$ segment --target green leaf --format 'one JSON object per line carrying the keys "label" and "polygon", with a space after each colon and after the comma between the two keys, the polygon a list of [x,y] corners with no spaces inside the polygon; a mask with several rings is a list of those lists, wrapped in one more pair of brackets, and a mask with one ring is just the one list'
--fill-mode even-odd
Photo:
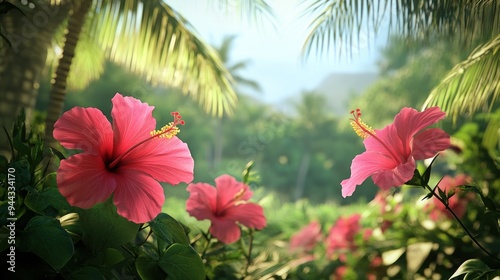
{"label": "green leaf", "polygon": [[111,267],[118,264],[123,261],[125,260],[125,258],[121,251],[113,248],[107,248],[104,253],[103,258],[103,263],[107,266]]}
{"label": "green leaf", "polygon": [[429,199],[434,195],[432,194],[434,193],[430,192],[420,200],[423,201]]}
{"label": "green leaf", "polygon": [[500,109],[493,114],[489,115],[489,120],[486,128],[484,131],[482,142],[482,146],[487,150],[491,158],[494,158],[498,156],[500,145]]}
{"label": "green leaf", "polygon": [[217,266],[214,270],[214,279],[237,280],[240,279],[236,276],[238,273],[235,268],[231,265],[226,263],[227,264],[222,264]]}
{"label": "green leaf", "polygon": [[58,150],[52,147],[49,147],[52,154],[54,155],[60,160],[66,159],[66,157]]}
{"label": "green leaf", "polygon": [[161,258],[159,262],[160,267],[168,274],[169,279],[178,280],[190,280],[205,279],[205,267],[199,255],[191,246],[182,244],[175,243],[169,247]]}
{"label": "green leaf", "polygon": [[248,184],[249,182],[249,178],[251,170],[253,166],[254,161],[249,161],[246,165],[244,170],[243,173],[243,182],[244,184]]}
{"label": "green leaf", "polygon": [[494,211],[496,210],[496,207],[494,202],[489,198],[485,196],[482,195],[480,196],[484,204],[489,210]]}
{"label": "green leaf", "polygon": [[423,184],[423,180],[418,169],[416,169],[414,170],[414,174],[413,176],[409,181],[405,183],[406,185],[417,186],[424,186]]}
{"label": "green leaf", "polygon": [[478,194],[482,196],[482,192],[478,187],[471,185],[462,185],[458,187],[460,188],[459,189],[463,191],[469,192],[473,192]]}
{"label": "green leaf", "polygon": [[[85,42],[81,45],[96,45],[102,49],[107,59],[122,66],[126,66],[128,70],[145,78],[154,85],[160,85],[177,88],[200,104],[204,110],[220,117],[226,113],[230,115],[235,107],[237,96],[232,86],[234,82],[232,77],[215,50],[197,36],[190,24],[178,13],[164,1],[126,1],[127,5],[120,1],[98,1],[93,7],[89,21],[81,34],[80,41]],[[87,62],[84,59],[78,59],[78,51],[75,56],[75,61]],[[92,44],[84,43],[90,40]]]}
{"label": "green leaf", "polygon": [[78,209],[78,213],[80,217],[80,224],[84,232],[83,241],[93,253],[109,248],[115,248],[133,240],[137,233],[139,228],[139,225],[127,220],[118,214],[115,206],[112,202],[112,199],[108,199],[106,202],[97,204],[93,207],[89,209]]}
{"label": "green leaf", "polygon": [[496,209],[495,203],[489,198],[483,195],[483,193],[480,188],[476,187],[478,186],[468,185],[461,185],[463,186],[459,186],[460,190],[468,192],[473,192],[479,195],[485,206],[488,210],[495,211]]}
{"label": "green leaf", "polygon": [[0,168],[1,168],[0,170],[5,171],[7,170],[8,162],[7,158],[5,156],[1,155],[0,156]]}
{"label": "green leaf", "polygon": [[438,157],[437,155],[434,157],[422,176],[423,183],[426,184],[423,186],[427,185],[430,179],[432,166],[434,162],[437,158]]}
{"label": "green leaf", "polygon": [[455,272],[450,278],[450,280],[457,277],[462,275],[465,274],[477,272],[482,272],[490,270],[490,268],[480,260],[478,259],[472,259],[465,261]]}
{"label": "green leaf", "polygon": [[162,240],[170,244],[174,243],[189,244],[189,241],[186,234],[185,230],[179,222],[169,215],[165,213],[160,213],[156,218],[149,223],[152,230],[155,235]]}
{"label": "green leaf", "polygon": [[56,172],[52,172],[54,173],[47,174],[44,179],[44,188],[57,188],[57,174]]}
{"label": "green leaf", "polygon": [[143,280],[147,280],[166,279],[168,275],[161,269],[157,261],[146,255],[143,255],[138,257],[135,263],[136,268],[139,275]]}
{"label": "green leaf", "polygon": [[15,168],[16,184],[16,189],[17,191],[25,189],[29,186],[31,181],[32,175],[30,169],[30,165],[28,161],[24,159],[23,159],[11,163],[10,167]]}
{"label": "green leaf", "polygon": [[60,193],[57,188],[46,188],[45,190],[39,191],[30,192],[26,197],[24,202],[26,206],[35,212],[42,215],[55,216],[59,213],[65,211],[70,211],[71,207],[67,201]]}
{"label": "green leaf", "polygon": [[457,116],[467,114],[471,115],[477,111],[487,108],[491,110],[494,106],[495,102],[500,96],[500,91],[498,86],[498,82],[500,78],[500,71],[498,71],[498,64],[500,60],[500,34],[496,34],[491,36],[489,41],[482,45],[479,45],[470,55],[467,59],[456,65],[436,87],[432,90],[424,104],[424,108],[434,106],[438,106],[455,120]]}
{"label": "green leaf", "polygon": [[79,280],[96,279],[100,279],[105,280],[105,278],[97,268],[89,266],[85,266],[77,269],[73,272],[70,274],[69,279],[72,280]]}
{"label": "green leaf", "polygon": [[500,269],[493,269],[487,272],[485,272],[484,276],[486,276],[488,280],[489,279],[495,279],[495,277],[500,277]]}
{"label": "green leaf", "polygon": [[59,271],[72,257],[74,250],[73,243],[69,235],[61,226],[57,219],[44,216],[36,216],[29,221],[21,237],[21,241],[26,243],[26,247],[30,249],[35,254],[45,261],[57,271]]}
{"label": "green leaf", "polygon": [[440,188],[438,187],[440,186],[436,186],[437,189],[440,197],[445,205],[448,205],[448,197],[445,191],[444,191]]}

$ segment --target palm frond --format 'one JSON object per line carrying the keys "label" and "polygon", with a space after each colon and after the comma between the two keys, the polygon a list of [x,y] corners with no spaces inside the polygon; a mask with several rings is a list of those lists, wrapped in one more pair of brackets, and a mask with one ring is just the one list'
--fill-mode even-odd
{"label": "palm frond", "polygon": [[[106,59],[100,45],[96,41],[92,39],[90,34],[85,31],[89,28],[83,28],[83,32],[81,32],[75,51],[75,55],[72,61],[71,70],[69,73],[67,84],[68,90],[75,91],[84,89],[91,82],[98,79],[104,71],[104,67]],[[87,21],[86,24],[90,24],[91,21]]]}
{"label": "palm frond", "polygon": [[432,90],[428,98],[424,104],[423,108],[438,105],[454,119],[460,114],[472,114],[481,109],[491,110],[496,101],[500,96],[500,35],[498,35],[487,43],[476,48],[466,60],[456,65],[446,76],[439,85]]}
{"label": "palm frond", "polygon": [[343,48],[351,47],[359,38],[361,32],[365,37],[372,38],[376,35],[380,27],[387,22],[390,33],[399,34],[411,40],[429,40],[436,36],[458,38],[461,44],[470,44],[479,39],[485,40],[495,36],[500,30],[500,20],[497,14],[500,9],[500,1],[480,1],[470,0],[450,1],[446,0],[428,1],[407,1],[403,2],[396,0],[381,1],[375,0],[358,0],[354,1],[332,0],[302,0],[301,5],[305,5],[303,16],[312,16],[313,19],[309,26],[309,33],[303,47],[303,54],[306,58],[314,49],[320,54],[332,44],[336,45],[341,53]]}
{"label": "palm frond", "polygon": [[94,8],[94,15],[89,32],[104,50],[107,58],[114,62],[124,66],[132,72],[141,75],[154,85],[159,85],[180,88],[184,94],[188,95],[201,104],[205,111],[221,117],[224,113],[230,114],[235,105],[237,97],[232,87],[232,77],[223,64],[215,50],[199,38],[186,20],[168,5],[160,0],[153,1],[135,0],[118,0],[112,1],[98,0]]}
{"label": "palm frond", "polygon": [[240,18],[249,18],[252,23],[260,24],[264,20],[268,21],[274,25],[274,15],[272,7],[269,5],[268,1],[264,0],[219,0],[219,6],[227,12],[231,12],[231,10],[235,10],[240,16]]}
{"label": "palm frond", "polygon": [[[313,16],[313,20],[309,25],[309,33],[303,46],[302,52],[305,57],[309,56],[314,48],[320,54],[325,49],[330,49],[332,44],[338,48],[339,54],[343,52],[343,48],[352,46],[360,40],[361,30],[365,33],[364,36],[369,36],[371,32],[376,32],[380,25],[382,16],[386,5],[381,5],[379,1],[370,0],[352,1],[328,0],[317,0],[313,1],[305,0],[300,4],[308,4],[301,17]],[[367,17],[371,17],[373,24],[373,30],[367,29],[363,27],[367,22]]]}
{"label": "palm frond", "polygon": [[233,47],[234,41],[236,37],[235,35],[231,35],[223,38],[223,40],[221,44],[217,49],[218,52],[221,59],[225,64],[229,62],[230,60],[229,56],[230,52],[230,51]]}

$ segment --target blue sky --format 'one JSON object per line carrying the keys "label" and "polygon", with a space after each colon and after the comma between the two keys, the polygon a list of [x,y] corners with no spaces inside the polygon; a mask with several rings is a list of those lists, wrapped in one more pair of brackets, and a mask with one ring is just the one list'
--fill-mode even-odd
{"label": "blue sky", "polygon": [[[275,0],[271,2],[275,13],[274,27],[269,21],[260,21],[258,25],[246,19],[240,19],[235,16],[225,12],[217,6],[218,1],[174,0],[169,0],[166,2],[179,12],[191,23],[202,38],[208,43],[218,46],[226,35],[237,35],[231,55],[232,62],[251,60],[247,70],[240,73],[246,77],[256,81],[264,88],[262,93],[254,95],[260,97],[266,102],[275,104],[283,101],[288,97],[306,90],[313,90],[325,77],[334,72],[376,72],[377,48],[368,45],[371,39],[362,36],[352,54],[352,58],[339,58],[333,53],[325,53],[320,56],[314,54],[304,61],[300,51],[307,35],[309,19],[299,16],[301,9],[294,0]],[[245,90],[246,93],[253,93],[251,89]]]}

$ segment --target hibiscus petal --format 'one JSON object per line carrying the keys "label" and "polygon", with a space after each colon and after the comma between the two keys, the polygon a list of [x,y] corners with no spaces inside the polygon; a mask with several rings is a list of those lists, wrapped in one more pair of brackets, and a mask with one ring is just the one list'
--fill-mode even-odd
{"label": "hibiscus petal", "polygon": [[71,205],[83,208],[89,208],[97,203],[104,202],[112,193],[115,190],[116,182],[113,175],[107,171],[103,162],[100,157],[88,154],[78,154],[61,161],[57,174],[57,182],[59,191],[67,200]]}
{"label": "hibiscus petal", "polygon": [[351,177],[342,181],[341,183],[342,187],[342,195],[344,198],[351,195],[355,190],[356,186],[360,185],[370,176],[376,173],[381,171],[382,164],[385,164],[387,167],[391,162],[393,165],[391,168],[394,168],[395,162],[383,155],[375,152],[368,151],[356,156],[353,160],[351,166]]}
{"label": "hibiscus petal", "polygon": [[415,161],[413,157],[410,157],[406,163],[397,165],[395,168],[391,169],[381,168],[381,171],[373,175],[372,178],[375,184],[383,190],[387,190],[393,187],[401,186],[412,178],[414,174],[415,166]]}
{"label": "hibiscus petal", "polygon": [[243,183],[238,181],[233,177],[229,175],[225,174],[220,176],[215,179],[215,183],[217,188],[217,208],[219,213],[223,211],[227,208],[232,206],[236,201],[241,200],[248,200],[253,194],[249,187]]}
{"label": "hibiscus petal", "polygon": [[419,112],[415,109],[406,107],[402,109],[398,115],[397,114],[394,120],[394,124],[397,130],[399,136],[404,143],[409,142],[412,137],[419,131],[430,125],[434,124],[445,117],[445,113],[441,111],[439,107],[432,107],[427,109],[422,112]]}
{"label": "hibiscus petal", "polygon": [[131,151],[120,162],[120,166],[125,168],[139,171],[148,174],[158,181],[167,182],[173,185],[179,184],[181,182],[190,183],[193,179],[194,161],[188,148],[187,144],[183,143],[178,137],[173,137],[169,139],[159,138],[155,138],[145,142]]}
{"label": "hibiscus petal", "polygon": [[368,137],[363,141],[367,151],[380,153],[393,160],[395,164],[401,163],[405,161],[411,153],[410,142],[404,143],[398,136],[396,128],[393,123],[380,130],[376,130],[375,136]]}
{"label": "hibiscus petal", "polygon": [[249,228],[262,229],[266,226],[266,219],[264,215],[263,208],[259,205],[255,203],[242,203],[229,208],[224,212],[224,219],[227,219],[239,222],[241,224]]}
{"label": "hibiscus petal", "polygon": [[113,120],[114,142],[114,158],[122,154],[134,145],[147,138],[150,137],[150,132],[156,128],[156,120],[153,118],[152,113],[154,107],[142,102],[136,98],[130,97],[125,97],[118,93],[112,98],[113,107],[111,113]]}
{"label": "hibiscus petal", "polygon": [[216,198],[217,192],[214,186],[204,183],[196,183],[192,184],[189,184],[186,190],[191,193],[187,200],[186,205],[186,209],[189,214],[199,220],[209,219],[212,220],[214,219],[214,213],[217,211],[216,206]]}
{"label": "hibiscus petal", "polygon": [[113,132],[110,123],[101,111],[95,108],[89,108],[75,107],[66,112],[58,119],[54,125],[53,135],[56,140],[60,141],[61,145],[68,149],[73,149],[82,150],[88,154],[97,155],[105,155],[112,151],[113,140]]}
{"label": "hibiscus petal", "polygon": [[210,233],[216,238],[220,241],[226,244],[230,244],[236,242],[240,238],[241,234],[239,226],[232,220],[218,219],[214,221],[213,220],[210,229]]}
{"label": "hibiscus petal", "polygon": [[416,160],[420,160],[430,158],[434,156],[439,152],[449,148],[450,144],[450,138],[448,134],[442,130],[437,128],[432,128],[421,132],[415,135],[413,142],[413,155]]}
{"label": "hibiscus petal", "polygon": [[116,205],[118,214],[135,223],[143,223],[148,222],[155,218],[162,210],[162,206],[165,200],[164,191],[160,184],[147,174],[131,170],[125,170],[121,169],[119,174],[116,174],[117,186],[113,198],[114,204]]}

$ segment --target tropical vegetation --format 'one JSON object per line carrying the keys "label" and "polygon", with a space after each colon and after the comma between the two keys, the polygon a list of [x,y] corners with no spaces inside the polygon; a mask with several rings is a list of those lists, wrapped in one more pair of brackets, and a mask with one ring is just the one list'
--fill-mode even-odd
{"label": "tropical vegetation", "polygon": [[[4,93],[0,110],[4,127],[6,155],[0,157],[0,249],[3,263],[8,265],[1,273],[10,279],[173,279],[494,279],[500,277],[500,136],[500,110],[498,106],[498,1],[356,1],[304,0],[299,3],[305,13],[313,16],[303,55],[335,53],[342,54],[362,35],[390,28],[390,40],[381,53],[378,79],[367,90],[354,94],[347,104],[353,115],[333,115],[323,93],[308,89],[289,101],[292,112],[284,112],[245,93],[245,86],[259,89],[258,82],[241,74],[247,61],[231,61],[231,45],[238,37],[229,37],[213,48],[194,34],[184,18],[162,1],[34,1],[6,7],[0,15],[2,29],[0,92]],[[254,15],[271,14],[267,1],[239,1],[240,9]],[[63,50],[56,68],[45,68],[51,48]],[[48,151],[46,134],[52,124],[56,122],[54,136],[56,140]],[[95,70],[93,78],[75,70]],[[76,77],[82,77],[80,85],[70,82]],[[183,164],[175,164],[180,154]]]}

